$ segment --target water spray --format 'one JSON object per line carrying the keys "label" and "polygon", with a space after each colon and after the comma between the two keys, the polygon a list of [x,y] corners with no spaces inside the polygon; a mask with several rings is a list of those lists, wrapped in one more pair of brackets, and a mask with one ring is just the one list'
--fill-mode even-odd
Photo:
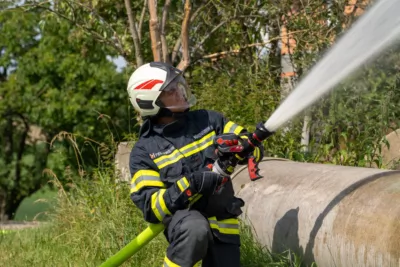
{"label": "water spray", "polygon": [[382,51],[399,40],[400,34],[400,0],[380,0],[374,4],[371,8],[356,21],[348,32],[335,44],[331,48],[325,55],[311,70],[264,124],[265,128],[269,131],[273,133],[295,116],[311,105],[319,98],[326,94],[345,78],[352,74],[355,70],[375,57]]}

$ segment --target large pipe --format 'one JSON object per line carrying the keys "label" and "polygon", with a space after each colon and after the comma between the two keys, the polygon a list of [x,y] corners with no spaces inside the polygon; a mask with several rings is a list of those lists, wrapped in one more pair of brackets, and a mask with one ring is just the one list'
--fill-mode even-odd
{"label": "large pipe", "polygon": [[289,249],[303,257],[307,266],[316,261],[318,266],[400,266],[400,171],[395,171],[321,164],[301,163],[276,159],[267,159],[260,163],[260,174],[265,177],[253,182],[249,181],[247,168],[243,168],[237,171],[233,179],[236,195],[244,199],[246,203],[244,209],[244,219],[250,221],[259,241],[274,252],[282,252]]}

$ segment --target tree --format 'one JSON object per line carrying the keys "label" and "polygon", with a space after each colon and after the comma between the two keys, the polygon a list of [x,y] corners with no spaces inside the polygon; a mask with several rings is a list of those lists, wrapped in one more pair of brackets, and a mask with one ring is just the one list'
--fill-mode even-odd
{"label": "tree", "polygon": [[[136,67],[151,60],[170,62],[184,70],[192,64],[230,54],[238,54],[243,49],[257,53],[256,47],[264,45],[260,32],[260,25],[264,25],[269,17],[260,13],[260,9],[265,9],[269,4],[253,0],[247,1],[243,4],[238,2],[233,5],[231,1],[168,1],[145,0],[141,2],[125,0],[123,6],[121,2],[113,0],[98,1],[60,0],[55,6],[46,8],[49,16],[54,15],[71,23],[96,40],[107,45],[127,60],[132,66]],[[40,2],[34,2],[28,5],[41,6]]]}
{"label": "tree", "polygon": [[[12,106],[5,104],[12,93],[8,83],[8,76],[15,71],[19,59],[25,55],[31,48],[37,44],[35,37],[38,33],[34,27],[38,22],[38,16],[33,12],[22,17],[20,12],[10,12],[6,10],[12,3],[1,3],[0,24],[1,35],[0,40],[1,46],[0,50],[1,54],[0,61],[0,96],[1,101],[0,110],[1,117],[5,119],[0,121],[1,134],[0,163],[1,168],[0,177],[0,220],[4,219],[4,214],[10,213],[7,211],[14,208],[20,203],[10,203],[10,195],[14,194],[9,188],[13,186],[13,182],[6,178],[13,177],[17,180],[21,180],[23,175],[21,170],[23,163],[23,153],[26,147],[25,141],[29,132],[30,126],[24,114]],[[15,105],[15,98],[10,104]]]}
{"label": "tree", "polygon": [[[97,141],[100,145],[109,142],[108,136],[129,131],[128,110],[122,103],[128,103],[124,90],[126,78],[123,73],[117,73],[114,64],[108,60],[106,56],[114,56],[113,52],[80,32],[70,24],[55,17],[49,17],[40,24],[43,9],[33,9],[26,11],[16,8],[1,11],[0,17],[2,52],[2,60],[4,68],[0,85],[0,95],[1,99],[0,113],[5,120],[0,122],[1,139],[0,156],[1,175],[0,188],[1,196],[0,213],[12,218],[22,199],[44,186],[48,179],[41,172],[50,165],[56,173],[60,173],[66,165],[75,166],[82,172],[84,166],[95,166],[98,162],[97,154],[87,144],[87,137]],[[69,133],[84,137],[80,140],[75,140],[75,145],[81,148],[81,156],[75,159],[71,146],[64,146],[68,153],[64,154],[64,158],[54,157],[55,151],[50,151],[50,142],[61,132],[73,139]],[[29,130],[37,126],[42,130],[42,140],[29,141]],[[51,155],[52,162],[47,161]]]}

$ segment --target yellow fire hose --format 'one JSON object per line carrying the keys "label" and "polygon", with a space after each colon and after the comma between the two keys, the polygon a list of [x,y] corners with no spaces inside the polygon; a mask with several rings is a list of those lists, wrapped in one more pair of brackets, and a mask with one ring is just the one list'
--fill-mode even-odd
{"label": "yellow fire hose", "polygon": [[165,229],[164,224],[150,224],[147,228],[117,253],[105,261],[100,267],[110,267],[119,266],[123,263],[153,239],[161,232]]}

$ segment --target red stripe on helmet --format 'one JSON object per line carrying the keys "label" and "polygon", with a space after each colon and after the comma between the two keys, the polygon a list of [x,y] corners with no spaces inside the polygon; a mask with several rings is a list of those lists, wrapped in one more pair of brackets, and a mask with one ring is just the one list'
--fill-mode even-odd
{"label": "red stripe on helmet", "polygon": [[152,80],[148,80],[140,84],[136,87],[133,89],[140,89],[147,84],[153,81],[155,79],[150,79]]}
{"label": "red stripe on helmet", "polygon": [[151,79],[153,80],[149,80],[143,83],[142,83],[136,87],[135,86],[135,90],[140,89],[149,90],[153,88],[156,84],[163,83],[163,81],[161,80],[157,80]]}

